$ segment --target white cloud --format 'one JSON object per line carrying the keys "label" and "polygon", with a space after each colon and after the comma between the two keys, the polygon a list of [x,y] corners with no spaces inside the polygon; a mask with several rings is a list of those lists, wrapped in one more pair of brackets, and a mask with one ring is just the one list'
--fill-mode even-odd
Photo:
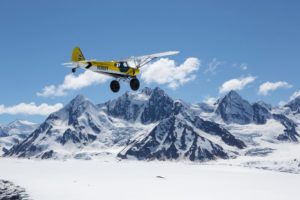
{"label": "white cloud", "polygon": [[0,115],[3,114],[17,115],[18,114],[35,115],[39,115],[46,116],[62,108],[63,106],[63,104],[59,103],[53,105],[49,105],[45,103],[38,105],[32,102],[33,103],[21,103],[13,106],[5,107],[4,105],[0,105]]}
{"label": "white cloud", "polygon": [[283,81],[278,81],[280,82],[266,82],[260,85],[258,93],[258,95],[262,95],[264,96],[268,95],[270,91],[274,91],[281,88],[290,88],[293,86],[288,83]]}
{"label": "white cloud", "polygon": [[208,105],[212,106],[217,102],[218,98],[209,96],[205,97],[206,98],[202,101]]}
{"label": "white cloud", "polygon": [[110,78],[107,76],[90,71],[84,71],[86,72],[80,74],[77,76],[73,74],[69,74],[65,76],[64,81],[62,84],[58,85],[53,85],[45,86],[42,91],[37,93],[38,96],[48,97],[53,96],[63,96],[67,95],[68,92],[72,90],[78,90],[91,85],[96,84],[100,84],[105,82]]}
{"label": "white cloud", "polygon": [[291,95],[290,100],[292,100],[300,96],[300,91],[295,91],[297,92],[294,92],[292,96]]}
{"label": "white cloud", "polygon": [[208,64],[208,65],[207,69],[203,72],[206,74],[207,73],[216,74],[216,71],[219,66],[225,62],[218,61],[216,58],[212,58],[214,59],[209,63]]}
{"label": "white cloud", "polygon": [[228,92],[232,90],[241,90],[247,85],[253,82],[256,78],[257,77],[249,76],[248,77],[244,77],[236,79],[232,79],[227,81],[223,83],[221,87],[219,87],[219,93],[224,93]]}
{"label": "white cloud", "polygon": [[162,58],[155,62],[143,67],[142,70],[141,78],[148,84],[152,83],[165,84],[170,88],[175,89],[181,85],[182,85],[196,78],[195,72],[199,69],[200,65],[200,60],[196,58],[187,58],[184,63],[178,66],[176,64],[174,60],[170,60],[167,58]]}

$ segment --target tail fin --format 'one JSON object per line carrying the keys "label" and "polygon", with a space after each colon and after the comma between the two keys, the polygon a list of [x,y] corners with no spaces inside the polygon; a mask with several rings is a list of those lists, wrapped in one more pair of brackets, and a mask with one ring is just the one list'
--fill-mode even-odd
{"label": "tail fin", "polygon": [[79,47],[75,47],[72,54],[72,62],[84,61],[85,59]]}

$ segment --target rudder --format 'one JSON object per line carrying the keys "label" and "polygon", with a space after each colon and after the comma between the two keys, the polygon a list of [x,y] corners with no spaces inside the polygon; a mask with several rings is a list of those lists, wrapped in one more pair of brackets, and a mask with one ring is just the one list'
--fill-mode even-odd
{"label": "rudder", "polygon": [[73,50],[72,57],[72,62],[84,61],[85,59],[79,47],[75,47]]}

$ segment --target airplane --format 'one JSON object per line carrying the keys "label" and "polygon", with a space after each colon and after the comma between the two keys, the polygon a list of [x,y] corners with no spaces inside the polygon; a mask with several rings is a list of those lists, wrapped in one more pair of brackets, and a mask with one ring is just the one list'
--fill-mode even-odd
{"label": "airplane", "polygon": [[129,58],[116,61],[104,61],[90,60],[86,60],[80,48],[76,46],[73,50],[71,61],[70,63],[65,63],[62,65],[71,65],[72,71],[74,74],[77,68],[80,68],[113,77],[116,78],[110,82],[110,88],[112,92],[117,93],[120,89],[120,85],[119,81],[122,80],[128,81],[129,79],[130,84],[130,88],[134,91],[138,90],[140,86],[140,83],[137,76],[140,72],[140,68],[144,66],[154,60],[158,58],[163,57],[174,55],[179,53],[179,51],[170,51],[166,52],[147,55],[137,57],[133,57],[133,56]]}

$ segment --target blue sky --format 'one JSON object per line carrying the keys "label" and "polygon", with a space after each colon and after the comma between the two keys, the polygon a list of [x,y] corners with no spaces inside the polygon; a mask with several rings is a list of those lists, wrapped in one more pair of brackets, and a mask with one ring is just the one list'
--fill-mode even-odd
{"label": "blue sky", "polygon": [[[237,78],[240,82],[247,78],[255,79],[246,83],[240,88],[239,93],[252,102],[262,100],[276,105],[281,101],[288,101],[292,94],[300,90],[300,81],[299,77],[300,67],[299,55],[300,51],[300,2],[295,0],[285,1],[268,0],[262,1],[220,1],[112,1],[40,1],[36,0],[20,1],[0,1],[0,21],[1,27],[0,36],[1,62],[0,85],[1,96],[0,105],[6,108],[20,104],[34,102],[37,106],[43,103],[48,105],[65,104],[78,94],[83,94],[96,103],[103,102],[116,97],[128,90],[128,84],[122,82],[120,94],[113,94],[109,89],[109,80],[104,83],[96,84],[77,90],[70,90],[67,95],[58,97],[44,97],[36,95],[46,86],[62,84],[65,77],[70,73],[70,69],[62,67],[61,63],[69,61],[72,49],[77,45],[81,47],[85,57],[107,60],[129,57],[171,50],[180,50],[180,54],[168,59],[175,60],[177,68],[187,59],[193,57],[198,59],[201,63],[197,70],[190,74],[194,79],[187,82],[174,89],[169,88],[167,84],[159,84],[154,82],[147,84],[143,81],[141,86],[160,87],[166,90],[172,97],[182,99],[188,102],[199,102],[208,97],[217,97],[221,95],[220,88],[224,83]],[[2,114],[0,116],[0,123],[6,123],[17,118],[24,118],[35,121],[41,121],[46,117],[34,114]],[[271,87],[275,87],[266,94],[258,94],[260,85],[267,82],[272,83]],[[84,72],[80,70],[76,76]]]}

